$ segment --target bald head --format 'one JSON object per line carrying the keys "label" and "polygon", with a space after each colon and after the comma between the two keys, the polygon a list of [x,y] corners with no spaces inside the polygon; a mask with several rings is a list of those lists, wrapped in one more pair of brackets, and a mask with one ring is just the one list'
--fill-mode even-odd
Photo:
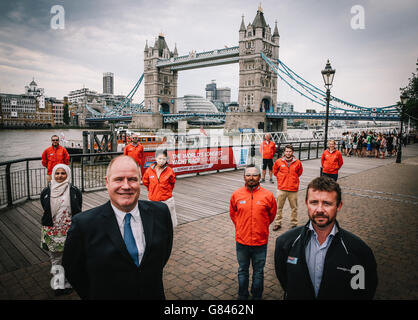
{"label": "bald head", "polygon": [[135,160],[131,157],[126,155],[121,155],[112,159],[107,168],[106,172],[106,176],[109,178],[112,172],[112,168],[114,165],[116,163],[128,166],[132,166],[132,165],[136,168],[138,172],[138,177],[139,175],[139,169],[138,165]]}

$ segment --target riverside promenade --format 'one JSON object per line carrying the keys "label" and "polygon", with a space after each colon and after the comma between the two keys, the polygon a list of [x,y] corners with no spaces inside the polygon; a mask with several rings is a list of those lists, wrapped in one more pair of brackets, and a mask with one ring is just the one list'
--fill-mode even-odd
{"label": "riverside promenade", "polygon": [[[379,281],[375,299],[418,299],[418,243],[417,239],[418,221],[418,144],[403,147],[402,164],[396,164],[394,158],[387,159],[344,157],[344,164],[338,180],[343,190],[343,207],[337,218],[342,227],[363,239],[372,249],[377,260]],[[176,207],[180,225],[175,230],[172,254],[164,272],[164,285],[167,299],[174,300],[222,300],[235,299],[237,294],[237,268],[234,227],[229,217],[229,200],[232,192],[243,185],[243,170],[239,170],[177,179],[175,191]],[[50,264],[47,254],[39,248],[41,207],[39,200],[26,202],[8,210],[0,211],[0,299],[54,299],[58,300],[79,299],[75,292],[67,296],[55,297],[50,285]],[[276,237],[289,230],[290,206],[285,202],[283,227],[279,231],[270,233],[266,265],[263,298],[269,300],[282,299],[283,292],[274,272],[274,245]],[[299,194],[299,225],[305,224],[308,220],[304,199],[307,184],[319,174],[320,159],[302,161],[304,169]],[[102,204],[109,200],[105,191],[84,193],[83,210]],[[277,186],[268,182],[261,185],[274,192]],[[141,199],[147,199],[146,189],[141,185]]]}

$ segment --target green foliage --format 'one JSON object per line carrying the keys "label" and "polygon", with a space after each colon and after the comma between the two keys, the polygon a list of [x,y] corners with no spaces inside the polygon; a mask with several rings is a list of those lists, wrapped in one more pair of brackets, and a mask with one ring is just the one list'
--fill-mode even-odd
{"label": "green foliage", "polygon": [[68,125],[70,123],[69,108],[67,102],[65,105],[64,103],[64,108],[63,112],[64,112],[63,116],[63,120],[64,124]]}
{"label": "green foliage", "polygon": [[[409,98],[407,103],[404,107],[403,112],[404,110],[404,121],[406,121],[410,118],[411,122],[415,122],[418,126],[418,67],[416,69],[416,73],[412,73],[412,77],[409,78],[409,82],[407,86],[403,88],[400,88],[401,94],[406,94]],[[418,58],[416,65],[418,66]],[[402,107],[399,102],[400,108]]]}

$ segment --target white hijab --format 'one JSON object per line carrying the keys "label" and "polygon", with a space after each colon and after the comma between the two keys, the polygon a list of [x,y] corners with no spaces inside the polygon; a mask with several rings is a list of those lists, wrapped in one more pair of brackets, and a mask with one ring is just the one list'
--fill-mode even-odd
{"label": "white hijab", "polygon": [[[52,178],[50,188],[51,191],[50,196],[51,212],[52,218],[62,215],[65,210],[70,214],[71,213],[70,192],[69,182],[71,179],[71,170],[67,165],[63,164],[57,164],[53,169],[52,174]],[[55,171],[60,168],[65,170],[67,174],[67,179],[59,184],[55,179]]]}

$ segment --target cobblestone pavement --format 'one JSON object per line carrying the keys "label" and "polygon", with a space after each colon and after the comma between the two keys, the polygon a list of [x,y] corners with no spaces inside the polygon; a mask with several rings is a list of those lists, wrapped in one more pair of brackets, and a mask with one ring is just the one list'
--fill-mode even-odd
{"label": "cobblestone pavement", "polygon": [[[418,157],[405,159],[401,165],[390,161],[385,165],[339,179],[343,192],[343,207],[338,216],[338,221],[342,227],[363,239],[373,250],[377,261],[379,282],[375,299],[418,299],[418,243],[417,239],[418,221],[417,213],[418,199]],[[175,230],[172,254],[164,272],[164,280],[167,299],[179,300],[214,299],[220,300],[235,299],[237,294],[237,271],[238,267],[235,250],[234,228],[227,211],[226,212],[215,216],[180,225]],[[0,276],[0,299],[79,299],[76,293],[62,297],[55,297],[50,287],[50,264],[46,262],[12,272]],[[274,272],[274,242],[277,236],[287,231],[290,225],[290,208],[287,201],[284,210],[283,228],[277,232],[270,231],[269,243],[265,271],[265,287],[263,297],[269,300],[282,298],[283,293]],[[299,195],[299,225],[307,222],[307,212],[304,202],[305,190],[300,190]]]}

